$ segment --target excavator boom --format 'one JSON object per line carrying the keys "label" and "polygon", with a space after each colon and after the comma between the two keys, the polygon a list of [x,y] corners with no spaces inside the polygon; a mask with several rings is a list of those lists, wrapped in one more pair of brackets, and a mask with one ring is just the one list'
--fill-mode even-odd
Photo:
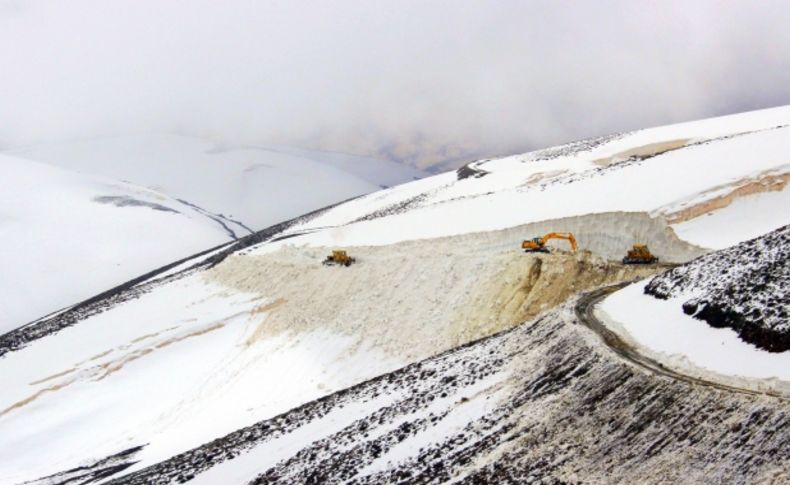
{"label": "excavator boom", "polygon": [[541,237],[537,237],[530,240],[524,240],[522,243],[522,248],[528,252],[548,252],[546,245],[547,242],[552,239],[561,239],[568,240],[574,253],[577,249],[577,243],[573,234],[569,233],[562,233],[552,232]]}

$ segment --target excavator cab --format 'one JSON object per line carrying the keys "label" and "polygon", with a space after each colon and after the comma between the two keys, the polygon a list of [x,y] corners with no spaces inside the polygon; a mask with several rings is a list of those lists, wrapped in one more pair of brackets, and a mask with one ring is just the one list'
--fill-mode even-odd
{"label": "excavator cab", "polygon": [[539,237],[536,237],[531,239],[525,240],[522,243],[522,248],[526,252],[541,252],[548,253],[549,249],[547,248],[543,239]]}

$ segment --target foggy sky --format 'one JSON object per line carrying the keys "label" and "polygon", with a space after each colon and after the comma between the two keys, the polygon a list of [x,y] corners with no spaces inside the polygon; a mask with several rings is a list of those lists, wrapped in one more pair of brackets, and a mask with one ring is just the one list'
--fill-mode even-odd
{"label": "foggy sky", "polygon": [[338,1],[334,2],[225,0],[0,0],[0,147],[6,148],[65,139],[147,132],[171,132],[209,137],[227,143],[284,144],[373,155],[422,165],[523,151],[596,135],[790,103],[790,2],[784,1],[425,1]]}

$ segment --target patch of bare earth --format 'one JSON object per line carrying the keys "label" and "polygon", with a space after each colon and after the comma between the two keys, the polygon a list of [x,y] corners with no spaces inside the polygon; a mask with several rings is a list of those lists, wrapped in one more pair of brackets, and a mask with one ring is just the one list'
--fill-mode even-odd
{"label": "patch of bare earth", "polygon": [[667,152],[686,147],[691,140],[689,139],[677,139],[654,143],[632,148],[608,157],[603,158],[593,161],[594,164],[602,167],[606,167],[614,163],[634,157],[638,157],[643,158],[657,156]]}
{"label": "patch of bare earth", "polygon": [[790,180],[790,172],[779,173],[773,172],[763,173],[756,176],[742,179],[727,185],[715,187],[701,194],[702,201],[682,208],[666,214],[667,221],[671,224],[676,224],[688,221],[713,211],[727,207],[739,198],[760,193],[783,191]]}

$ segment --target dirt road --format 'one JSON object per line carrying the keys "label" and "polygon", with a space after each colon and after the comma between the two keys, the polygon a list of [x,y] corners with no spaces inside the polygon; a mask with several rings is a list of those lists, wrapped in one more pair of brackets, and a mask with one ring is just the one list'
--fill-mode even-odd
{"label": "dirt road", "polygon": [[575,313],[580,322],[596,333],[607,346],[622,358],[648,371],[674,379],[698,385],[706,386],[733,392],[755,395],[768,395],[785,400],[790,400],[786,397],[772,392],[762,392],[751,389],[729,385],[681,373],[665,366],[661,363],[645,355],[622,339],[618,334],[611,330],[602,322],[595,317],[594,310],[597,304],[612,293],[626,286],[632,282],[624,282],[608,286],[586,293],[580,297],[575,307]]}

